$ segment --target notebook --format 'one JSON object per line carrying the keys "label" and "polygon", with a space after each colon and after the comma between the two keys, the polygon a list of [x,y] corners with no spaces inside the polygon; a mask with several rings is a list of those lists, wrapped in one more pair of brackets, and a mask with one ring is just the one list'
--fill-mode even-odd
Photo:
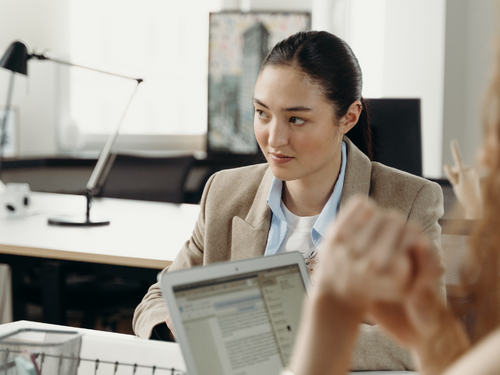
{"label": "notebook", "polygon": [[299,325],[309,277],[302,254],[299,251],[275,255],[230,262],[224,262],[179,271],[165,272],[159,276],[163,296],[170,312],[177,340],[181,347],[189,375],[275,375],[288,364]]}

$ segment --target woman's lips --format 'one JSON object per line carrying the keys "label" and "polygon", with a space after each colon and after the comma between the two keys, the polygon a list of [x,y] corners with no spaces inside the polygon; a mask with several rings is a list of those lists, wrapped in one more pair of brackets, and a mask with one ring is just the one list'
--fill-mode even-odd
{"label": "woman's lips", "polygon": [[269,155],[271,160],[275,163],[278,164],[284,164],[289,162],[295,158],[288,156],[279,154],[275,154],[271,153]]}

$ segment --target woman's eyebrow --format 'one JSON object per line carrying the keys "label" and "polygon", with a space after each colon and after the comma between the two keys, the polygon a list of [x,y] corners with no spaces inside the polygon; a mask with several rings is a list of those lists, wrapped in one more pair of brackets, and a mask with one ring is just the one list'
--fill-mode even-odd
{"label": "woman's eyebrow", "polygon": [[262,102],[258,99],[254,97],[253,100],[253,102],[258,104],[266,108],[267,109],[269,109],[269,107],[267,106]]}
{"label": "woman's eyebrow", "polygon": [[282,110],[286,112],[305,111],[312,111],[312,109],[308,107],[300,106],[296,106],[294,107],[285,108]]}
{"label": "woman's eyebrow", "polygon": [[[300,106],[293,106],[295,107],[291,107],[283,108],[282,111],[287,112],[303,111],[305,112],[312,111],[312,109],[308,107]],[[269,107],[267,106],[257,98],[253,98],[253,102],[258,104],[266,108],[267,109],[269,109]]]}

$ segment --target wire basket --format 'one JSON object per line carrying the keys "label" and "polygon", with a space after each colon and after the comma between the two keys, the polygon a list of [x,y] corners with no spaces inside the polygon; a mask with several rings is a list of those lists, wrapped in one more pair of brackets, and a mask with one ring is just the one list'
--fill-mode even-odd
{"label": "wire basket", "polygon": [[21,329],[6,335],[0,337],[0,375],[76,375],[78,369],[82,335],[81,333],[70,331],[44,330],[29,329]]}

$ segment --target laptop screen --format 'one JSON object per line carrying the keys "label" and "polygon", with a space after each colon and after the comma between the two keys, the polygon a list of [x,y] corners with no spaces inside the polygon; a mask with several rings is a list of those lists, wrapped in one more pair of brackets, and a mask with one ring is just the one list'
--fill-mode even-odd
{"label": "laptop screen", "polygon": [[286,366],[293,349],[294,340],[298,329],[302,310],[302,304],[306,290],[298,265],[294,264],[212,280],[177,286],[173,290],[189,345],[199,374],[247,375],[254,374],[277,374],[282,367]]}

